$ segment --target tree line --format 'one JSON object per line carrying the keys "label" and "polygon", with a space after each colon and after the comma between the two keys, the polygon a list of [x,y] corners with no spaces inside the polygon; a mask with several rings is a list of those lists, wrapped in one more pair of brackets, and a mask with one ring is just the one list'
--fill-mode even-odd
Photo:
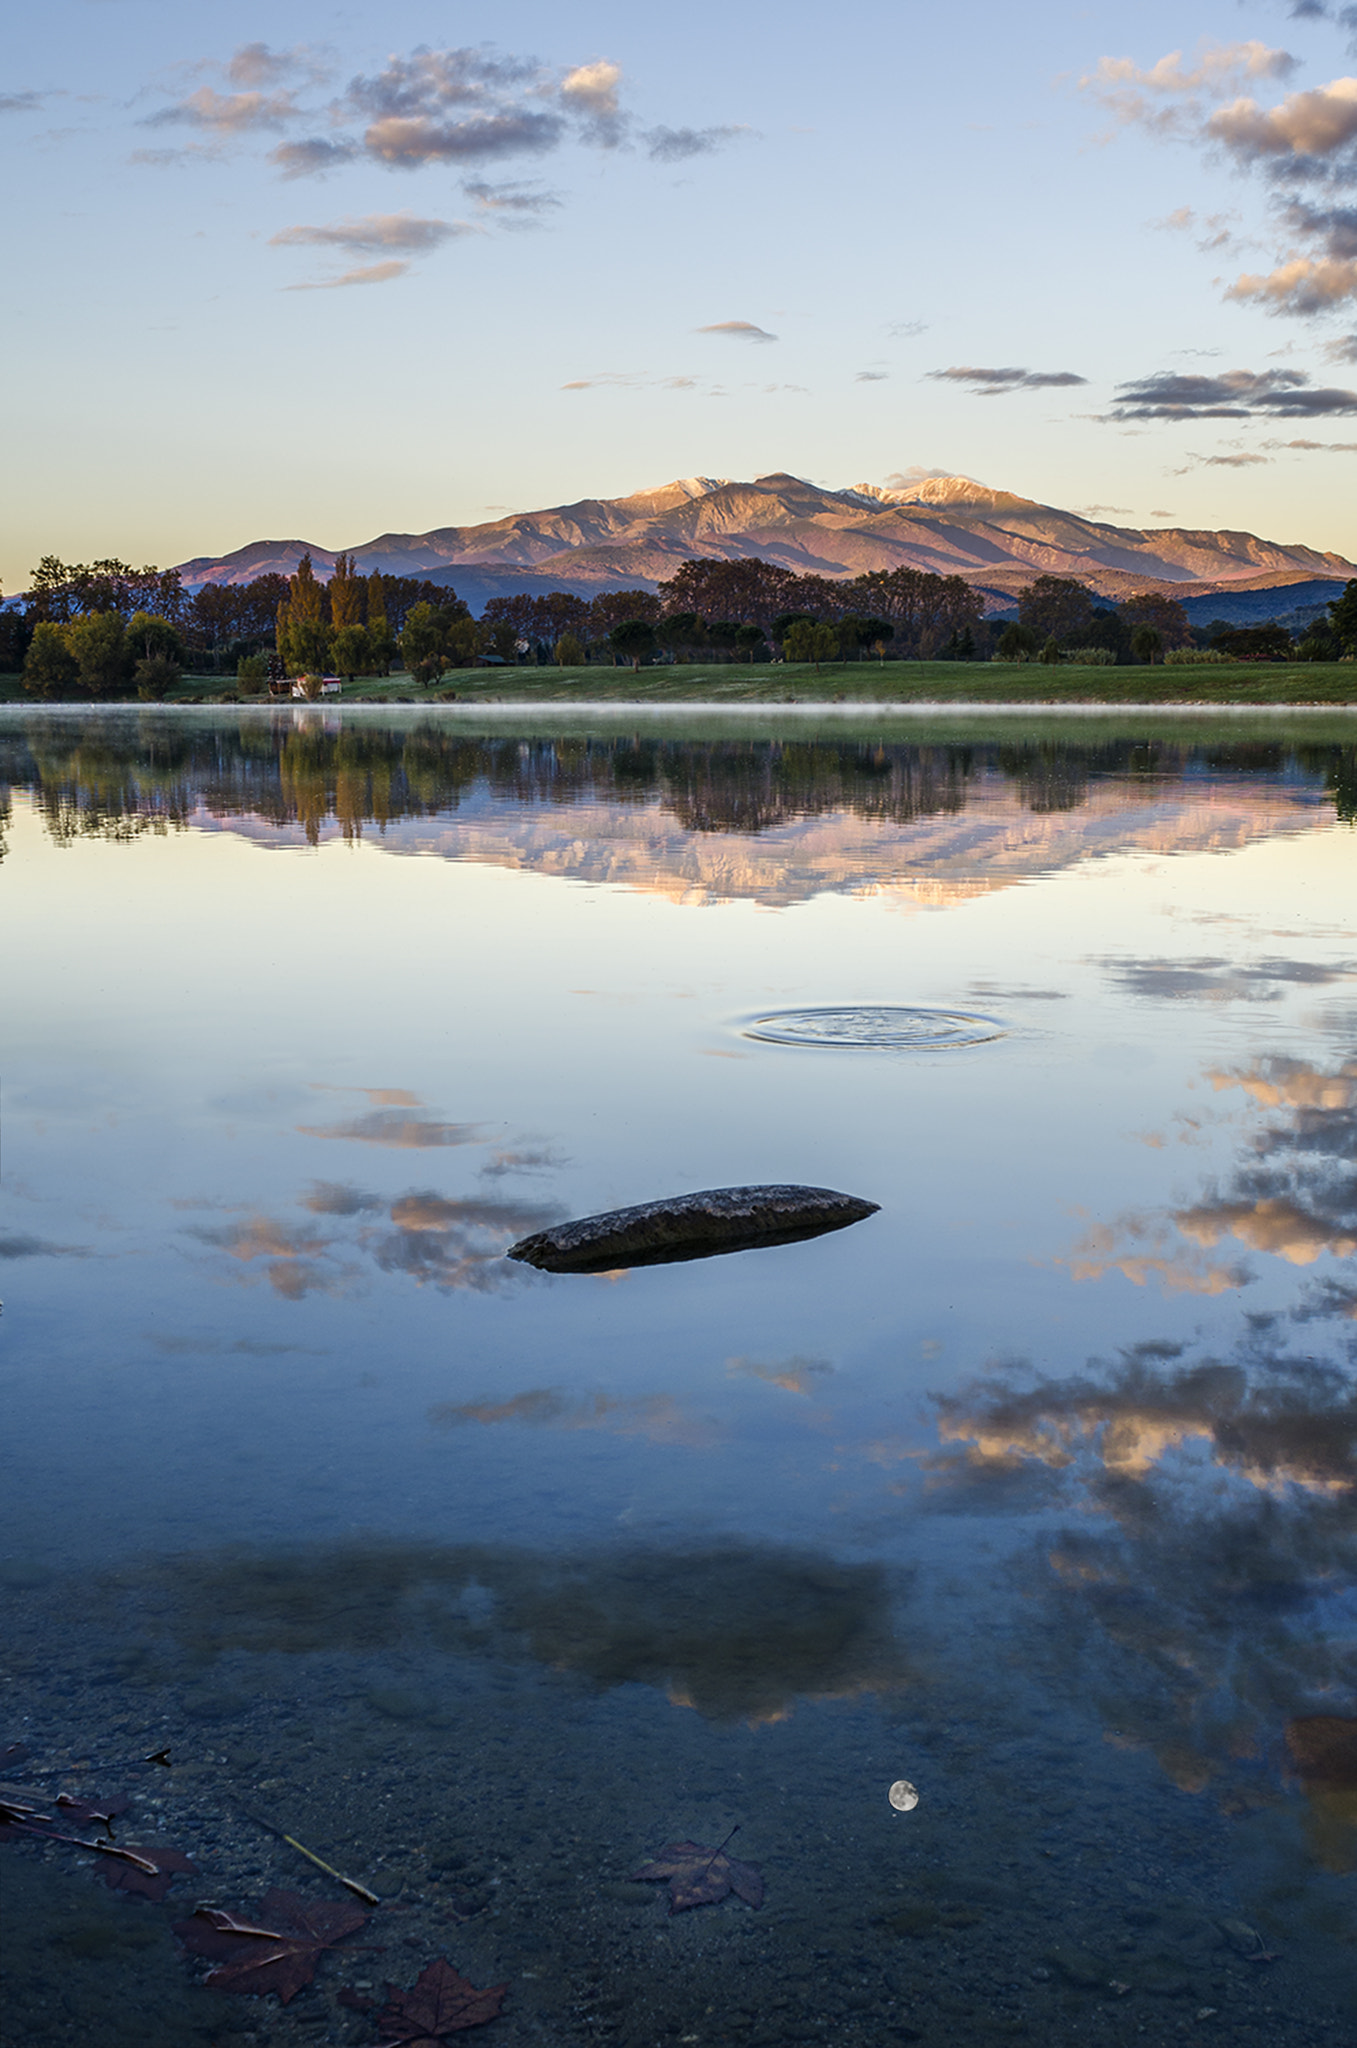
{"label": "tree line", "polygon": [[565,591],[492,597],[477,620],[453,588],[430,580],[361,572],[353,555],[340,555],[328,580],[317,576],[309,552],[291,577],[267,574],[247,583],[184,591],[178,572],[108,560],[77,566],[44,556],[20,605],[0,609],[0,670],[21,668],[26,687],[38,696],[165,697],[188,665],[234,666],[239,688],[262,692],[272,675],[387,675],[397,658],[417,684],[435,683],[445,671],[486,661],[582,666],[592,661],[756,662],[778,657],[801,664],[858,658],[1114,662],[1187,659],[1334,660],[1357,653],[1357,579],[1306,630],[1298,646],[1279,623],[1244,628],[1219,620],[1194,629],[1182,604],[1161,592],[1144,592],[1109,605],[1076,579],[1040,575],[1018,593],[1016,617],[984,618],[982,595],[960,577],[902,568],[840,580],[802,575],[757,558],[687,560],[657,588],[604,592],[590,599]]}

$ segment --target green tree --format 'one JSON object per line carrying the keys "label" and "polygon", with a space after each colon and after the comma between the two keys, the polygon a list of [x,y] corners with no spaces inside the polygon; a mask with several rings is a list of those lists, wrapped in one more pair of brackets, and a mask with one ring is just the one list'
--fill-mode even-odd
{"label": "green tree", "polygon": [[1092,623],[1095,609],[1092,594],[1084,585],[1073,579],[1042,575],[1018,592],[1018,622],[1031,629],[1039,643],[1054,638],[1058,643],[1083,644]]}
{"label": "green tree", "polygon": [[586,657],[583,645],[573,632],[566,632],[558,640],[553,651],[558,667],[578,667],[584,665]]}
{"label": "green tree", "polygon": [[1341,596],[1328,603],[1329,631],[1346,655],[1357,655],[1357,578],[1347,582]]}
{"label": "green tree", "polygon": [[1001,660],[1022,662],[1030,659],[1036,650],[1036,637],[1032,629],[1019,622],[1009,622],[1001,632],[996,647],[996,653]]}
{"label": "green tree", "polygon": [[1058,665],[1060,658],[1060,643],[1053,632],[1039,650],[1037,658],[1039,662],[1045,665]]}
{"label": "green tree", "polygon": [[70,622],[65,631],[66,644],[77,663],[80,687],[89,696],[99,698],[115,695],[125,683],[128,665],[123,621],[116,611],[84,613]]}
{"label": "green tree", "polygon": [[350,682],[358,675],[370,672],[371,653],[368,630],[361,624],[349,622],[338,627],[332,635],[331,656],[337,675]]}
{"label": "green tree", "polygon": [[134,650],[139,658],[149,660],[161,655],[181,663],[184,649],[180,633],[172,622],[165,617],[142,610],[133,613],[126,623],[125,631],[129,649]]}
{"label": "green tree", "polygon": [[622,621],[611,629],[608,638],[615,653],[630,660],[634,671],[638,671],[643,657],[648,657],[653,651],[656,644],[656,628],[650,621],[638,618],[630,618]]}
{"label": "green tree", "polygon": [[480,623],[468,616],[459,616],[443,613],[444,650],[447,660],[455,667],[473,667],[484,649],[485,635]]}
{"label": "green tree", "polygon": [[407,670],[418,683],[426,686],[440,678],[444,670],[445,624],[444,615],[426,600],[413,606],[407,617],[399,644],[401,657]]}
{"label": "green tree", "polygon": [[150,701],[161,701],[182,681],[182,672],[179,662],[167,654],[156,654],[137,660],[133,677],[139,699]]}
{"label": "green tree", "polygon": [[741,624],[736,630],[735,637],[736,648],[746,662],[754,662],[760,659],[760,651],[766,647],[765,636],[762,626],[755,623]]}
{"label": "green tree", "polygon": [[325,615],[325,592],[314,573],[311,555],[308,550],[300,559],[296,573],[289,581],[288,598],[279,611],[278,648],[288,673],[323,672],[329,657],[329,630]]}
{"label": "green tree", "polygon": [[76,659],[67,646],[64,627],[54,622],[41,620],[34,628],[23,666],[22,678],[25,689],[36,695],[49,698],[62,695],[75,687],[79,672]]}
{"label": "green tree", "polygon": [[1142,623],[1134,628],[1131,635],[1131,649],[1136,658],[1152,664],[1163,651],[1164,637],[1160,630],[1152,624]]}
{"label": "green tree", "polygon": [[254,695],[262,693],[269,680],[269,664],[266,655],[257,653],[240,657],[237,664],[237,687],[243,694]]}
{"label": "green tree", "polygon": [[834,627],[826,622],[805,619],[793,621],[784,632],[782,643],[785,660],[797,663],[812,663],[819,674],[822,661],[832,659],[838,650],[838,636]]}
{"label": "green tree", "polygon": [[380,573],[374,572],[367,578],[366,605],[366,619],[370,658],[375,673],[386,676],[397,649],[388,621],[384,581]]}
{"label": "green tree", "polygon": [[675,655],[680,662],[692,657],[694,653],[704,642],[705,629],[701,620],[695,612],[681,612],[667,616],[659,622],[658,631],[661,640]]}

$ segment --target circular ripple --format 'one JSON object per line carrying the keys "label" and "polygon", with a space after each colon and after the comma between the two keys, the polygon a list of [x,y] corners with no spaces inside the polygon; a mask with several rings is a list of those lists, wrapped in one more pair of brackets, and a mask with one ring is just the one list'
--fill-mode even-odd
{"label": "circular ripple", "polygon": [[889,1007],[838,1007],[783,1011],[755,1020],[746,1027],[746,1036],[779,1043],[814,1046],[903,1050],[932,1050],[973,1045],[1002,1036],[1004,1027],[991,1018],[961,1011]]}

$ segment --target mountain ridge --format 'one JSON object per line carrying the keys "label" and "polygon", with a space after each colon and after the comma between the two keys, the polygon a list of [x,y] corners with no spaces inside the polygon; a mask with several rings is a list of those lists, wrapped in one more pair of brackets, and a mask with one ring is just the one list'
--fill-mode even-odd
{"label": "mountain ridge", "polygon": [[690,558],[756,556],[795,572],[837,580],[902,567],[960,576],[983,593],[988,611],[1011,610],[1020,587],[1042,573],[1073,577],[1112,602],[1151,588],[1185,597],[1357,576],[1357,565],[1337,553],[1266,540],[1247,531],[1172,527],[1141,529],[1115,526],[961,477],[931,477],[893,488],[862,484],[834,491],[781,471],[749,481],[693,475],[616,499],[591,498],[469,525],[377,534],[372,540],[334,551],[298,539],[256,541],[221,556],[196,556],[177,566],[187,587],[248,581],[265,573],[292,574],[306,551],[323,577],[341,552],[354,554],[361,571],[420,576],[455,588],[476,609],[494,594],[567,589],[588,597],[609,589],[657,586]]}

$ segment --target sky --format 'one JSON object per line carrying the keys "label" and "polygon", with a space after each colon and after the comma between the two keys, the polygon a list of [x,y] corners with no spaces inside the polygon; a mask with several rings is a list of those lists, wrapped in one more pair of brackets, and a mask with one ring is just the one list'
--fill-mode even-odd
{"label": "sky", "polygon": [[302,538],[327,548],[656,486],[682,475],[749,478],[781,469],[836,488],[953,473],[1120,524],[1232,528],[1357,556],[1357,6],[1331,0],[1142,0],[1137,5],[843,0],[833,8],[701,0],[663,11],[610,0],[499,0],[495,7],[394,0],[377,15],[300,0],[206,5],[166,0],[51,0],[9,25],[0,62],[0,152],[6,196],[6,464],[0,581],[13,594],[42,554],[168,564],[266,539]]}

